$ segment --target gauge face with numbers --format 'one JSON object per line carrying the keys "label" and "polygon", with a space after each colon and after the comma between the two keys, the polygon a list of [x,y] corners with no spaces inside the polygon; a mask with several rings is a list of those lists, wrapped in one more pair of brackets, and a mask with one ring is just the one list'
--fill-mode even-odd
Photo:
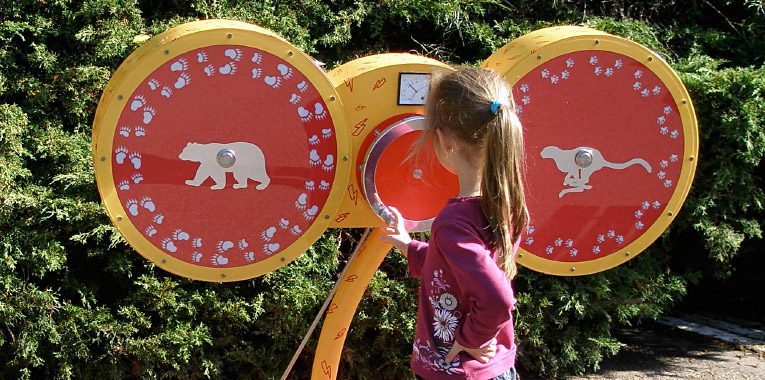
{"label": "gauge face with numbers", "polygon": [[426,73],[409,73],[401,72],[399,76],[398,101],[398,105],[424,105],[428,94],[430,79],[430,74]]}

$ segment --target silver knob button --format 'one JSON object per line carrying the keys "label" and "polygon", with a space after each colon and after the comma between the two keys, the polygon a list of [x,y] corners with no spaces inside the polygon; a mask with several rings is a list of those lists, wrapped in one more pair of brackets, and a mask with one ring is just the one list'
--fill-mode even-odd
{"label": "silver knob button", "polygon": [[236,160],[236,155],[234,151],[229,149],[222,149],[217,153],[216,160],[219,165],[224,168],[230,168],[235,164]]}

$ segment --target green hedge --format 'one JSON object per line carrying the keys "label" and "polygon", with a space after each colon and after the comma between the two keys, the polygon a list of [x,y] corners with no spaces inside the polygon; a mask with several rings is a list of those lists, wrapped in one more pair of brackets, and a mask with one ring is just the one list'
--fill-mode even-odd
{"label": "green hedge", "polygon": [[[522,270],[516,282],[519,300],[517,327],[522,367],[549,378],[596,368],[603,358],[618,351],[620,344],[610,333],[615,324],[631,324],[660,315],[684,296],[687,285],[706,276],[727,276],[734,272],[731,262],[743,243],[762,251],[763,189],[761,174],[765,139],[764,13],[761,1],[714,1],[691,6],[659,1],[628,2],[456,0],[252,1],[17,0],[0,3],[0,374],[2,378],[271,378],[279,377],[345,262],[359,230],[332,230],[295,262],[264,277],[232,284],[199,283],[170,275],[138,256],[112,227],[99,201],[90,155],[91,124],[99,96],[117,66],[137,47],[134,35],[155,35],[178,23],[205,18],[231,18],[269,27],[331,67],[360,56],[387,51],[414,51],[454,63],[476,63],[513,38],[547,25],[583,24],[633,39],[664,55],[682,77],[695,102],[701,135],[701,151],[696,179],[685,206],[670,229],[643,254],[614,270],[579,278],[559,278]],[[417,281],[408,278],[401,255],[391,254],[382,265],[361,304],[344,351],[340,378],[407,378],[415,311]],[[292,378],[309,378],[315,338],[298,362]]]}

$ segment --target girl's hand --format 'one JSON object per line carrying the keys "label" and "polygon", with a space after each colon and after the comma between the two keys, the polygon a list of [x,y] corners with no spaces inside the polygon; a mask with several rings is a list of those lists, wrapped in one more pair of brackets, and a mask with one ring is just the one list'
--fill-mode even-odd
{"label": "girl's hand", "polygon": [[446,363],[450,363],[460,352],[464,351],[481,363],[487,363],[496,355],[496,338],[490,341],[486,346],[479,348],[468,348],[461,345],[455,340],[454,344],[451,349],[447,354],[445,358]]}
{"label": "girl's hand", "polygon": [[395,225],[386,227],[380,229],[386,234],[381,237],[381,240],[390,243],[405,255],[409,244],[412,240],[406,229],[404,222],[404,219],[399,211],[394,207],[389,207],[389,210],[395,215]]}

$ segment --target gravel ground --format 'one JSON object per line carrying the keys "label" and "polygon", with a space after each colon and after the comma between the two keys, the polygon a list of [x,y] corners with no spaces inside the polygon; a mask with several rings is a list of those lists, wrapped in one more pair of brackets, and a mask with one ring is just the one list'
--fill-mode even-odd
{"label": "gravel ground", "polygon": [[[616,334],[619,340],[627,345],[618,355],[603,362],[599,371],[581,376],[570,377],[571,380],[607,380],[650,379],[668,380],[687,379],[724,379],[728,380],[765,379],[765,357],[761,354],[742,347],[738,347],[710,338],[661,325],[652,323],[642,325],[636,328],[620,329]],[[539,379],[531,374],[522,374],[522,380]]]}

